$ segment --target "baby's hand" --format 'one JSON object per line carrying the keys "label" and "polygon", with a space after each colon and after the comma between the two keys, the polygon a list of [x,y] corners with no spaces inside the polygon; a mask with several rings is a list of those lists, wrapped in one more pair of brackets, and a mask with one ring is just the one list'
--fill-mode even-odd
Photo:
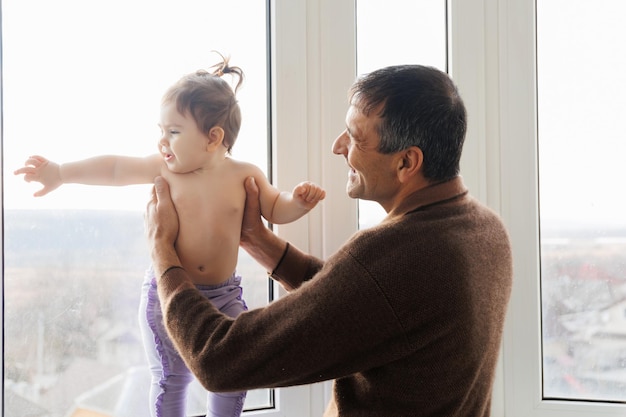
{"label": "baby's hand", "polygon": [[24,174],[24,181],[29,182],[33,181],[40,182],[44,187],[33,194],[36,197],[44,196],[59,187],[62,183],[59,165],[40,156],[30,156],[25,163],[25,166],[14,171],[14,175],[19,175]]}
{"label": "baby's hand", "polygon": [[326,192],[322,188],[311,182],[302,182],[295,187],[292,192],[293,198],[297,201],[300,206],[309,210],[316,206],[317,203],[325,198]]}

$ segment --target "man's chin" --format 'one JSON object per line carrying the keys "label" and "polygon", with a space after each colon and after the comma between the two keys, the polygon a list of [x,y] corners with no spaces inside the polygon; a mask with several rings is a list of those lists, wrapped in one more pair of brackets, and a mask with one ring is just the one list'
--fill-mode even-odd
{"label": "man's chin", "polygon": [[361,194],[358,190],[353,187],[348,186],[346,189],[346,192],[347,194],[350,198],[357,199],[361,198]]}

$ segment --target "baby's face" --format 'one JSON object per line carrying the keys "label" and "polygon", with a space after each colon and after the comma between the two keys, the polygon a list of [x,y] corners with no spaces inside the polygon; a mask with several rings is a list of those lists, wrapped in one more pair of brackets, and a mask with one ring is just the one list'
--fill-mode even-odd
{"label": "baby's face", "polygon": [[158,143],[159,151],[168,167],[172,172],[181,173],[191,172],[202,168],[206,161],[208,142],[208,136],[199,129],[193,117],[189,114],[182,114],[178,112],[175,103],[168,103],[163,105],[161,109],[161,120],[159,126],[161,130],[161,137]]}

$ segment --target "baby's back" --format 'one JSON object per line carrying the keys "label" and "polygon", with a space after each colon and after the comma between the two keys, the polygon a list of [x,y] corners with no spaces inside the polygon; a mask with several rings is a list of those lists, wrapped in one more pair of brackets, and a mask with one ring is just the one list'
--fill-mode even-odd
{"label": "baby's back", "polygon": [[179,233],[176,243],[176,249],[183,266],[197,285],[214,285],[226,281],[236,269],[238,254],[242,219],[246,196],[244,186],[244,180],[250,174],[245,165],[228,159],[213,170],[183,174],[164,172],[164,176],[169,183],[172,197],[179,217]]}

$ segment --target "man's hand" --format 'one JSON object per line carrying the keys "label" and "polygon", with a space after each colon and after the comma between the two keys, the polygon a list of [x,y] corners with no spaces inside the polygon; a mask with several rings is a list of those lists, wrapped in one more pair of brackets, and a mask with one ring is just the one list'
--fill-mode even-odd
{"label": "man's hand", "polygon": [[152,197],[147,206],[145,218],[145,228],[151,251],[155,273],[158,278],[168,268],[175,265],[182,265],[177,255],[174,247],[177,237],[179,229],[179,223],[177,213],[170,196],[168,183],[161,177],[156,177],[152,193]]}
{"label": "man's hand", "polygon": [[253,176],[245,179],[244,185],[246,192],[246,200],[242,222],[240,242],[241,246],[245,248],[247,244],[251,244],[253,238],[263,232],[266,228],[261,219],[261,214],[259,198],[259,189]]}
{"label": "man's hand", "polygon": [[276,236],[270,229],[266,227],[261,218],[261,214],[259,198],[259,189],[253,177],[250,177],[245,180],[244,185],[246,192],[246,203],[242,222],[240,242],[240,246],[246,250],[257,262],[271,272],[285,251],[286,247],[286,242]]}

